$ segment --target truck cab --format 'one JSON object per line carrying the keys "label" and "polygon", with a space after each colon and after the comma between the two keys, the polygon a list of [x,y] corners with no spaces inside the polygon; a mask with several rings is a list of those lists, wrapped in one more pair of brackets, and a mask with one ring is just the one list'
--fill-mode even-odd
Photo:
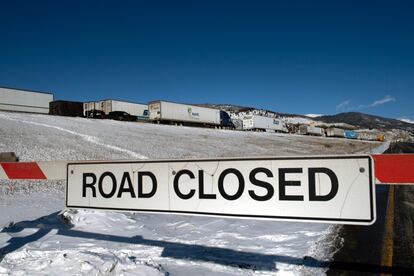
{"label": "truck cab", "polygon": [[220,110],[220,126],[223,127],[229,128],[231,129],[235,129],[235,126],[232,121],[228,113],[224,111]]}

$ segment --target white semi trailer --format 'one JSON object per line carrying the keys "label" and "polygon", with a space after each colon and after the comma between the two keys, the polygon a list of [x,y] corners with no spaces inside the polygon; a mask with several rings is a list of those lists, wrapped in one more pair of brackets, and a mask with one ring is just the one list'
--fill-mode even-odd
{"label": "white semi trailer", "polygon": [[216,109],[184,104],[165,101],[155,101],[149,103],[149,119],[154,122],[163,123],[169,123],[193,125],[216,126],[228,127],[233,128],[234,126],[231,121],[229,116],[226,112]]}
{"label": "white semi trailer", "polygon": [[49,114],[49,103],[53,101],[54,97],[52,93],[39,92],[35,91],[25,90],[12,88],[0,87],[0,110],[22,112],[34,113],[38,113]]}
{"label": "white semi trailer", "polygon": [[98,110],[103,111],[100,101],[96,102],[92,101],[94,102],[84,102],[83,111],[84,116],[87,117],[89,112],[93,111],[94,110]]}
{"label": "white semi trailer", "polygon": [[329,137],[336,137],[345,138],[345,130],[340,128],[331,127],[326,130],[326,136]]}
{"label": "white semi trailer", "polygon": [[375,133],[370,132],[366,132],[362,131],[363,132],[358,132],[359,136],[358,134],[358,139],[362,140],[373,141],[377,141],[379,135]]}
{"label": "white semi trailer", "polygon": [[98,110],[103,111],[107,116],[111,112],[118,111],[122,112],[126,112],[133,116],[137,116],[138,119],[148,119],[148,105],[144,104],[128,102],[109,99],[107,100],[98,101],[92,102],[84,102],[84,115],[86,116],[88,112],[94,110]]}
{"label": "white semi trailer", "polygon": [[324,136],[324,129],[319,127],[312,126],[306,125],[302,125],[300,126],[299,127],[298,134],[305,135],[311,135],[320,136]]}
{"label": "white semi trailer", "polygon": [[139,120],[140,119],[148,119],[148,105],[144,104],[127,102],[114,100],[104,100],[103,103],[103,110],[107,115],[111,112],[117,111],[121,111],[129,113],[130,115],[137,116]]}
{"label": "white semi trailer", "polygon": [[271,132],[288,132],[286,125],[283,120],[279,119],[262,116],[256,115],[248,115],[243,118],[243,130],[259,130]]}

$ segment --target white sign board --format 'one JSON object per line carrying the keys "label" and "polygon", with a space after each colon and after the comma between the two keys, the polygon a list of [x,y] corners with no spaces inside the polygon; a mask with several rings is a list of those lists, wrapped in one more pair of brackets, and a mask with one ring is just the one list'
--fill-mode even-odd
{"label": "white sign board", "polygon": [[370,156],[320,157],[251,158],[235,158],[192,160],[152,160],[120,162],[92,162],[68,164],[66,204],[68,208],[81,208],[202,215],[263,219],[297,220],[332,223],[369,225],[375,222],[375,203],[373,163]]}

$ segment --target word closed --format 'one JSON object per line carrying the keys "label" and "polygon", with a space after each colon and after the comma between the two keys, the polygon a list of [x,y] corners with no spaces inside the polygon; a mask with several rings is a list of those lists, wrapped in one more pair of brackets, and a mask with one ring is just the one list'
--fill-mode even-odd
{"label": "word closed", "polygon": [[67,207],[149,212],[165,212],[170,213],[268,219],[301,220],[320,222],[352,224],[372,224],[375,220],[375,210],[372,163],[369,156],[347,156],[343,157],[263,158],[226,159],[138,161],[134,162],[102,162],[74,163],[68,164]]}

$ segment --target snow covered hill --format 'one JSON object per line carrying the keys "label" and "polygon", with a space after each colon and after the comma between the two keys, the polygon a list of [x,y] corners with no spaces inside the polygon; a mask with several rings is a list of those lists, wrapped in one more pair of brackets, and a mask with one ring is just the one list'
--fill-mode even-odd
{"label": "snow covered hill", "polygon": [[[200,275],[213,273],[218,275],[251,274],[308,274],[321,273],[326,270],[330,258],[341,242],[335,237],[338,227],[322,224],[264,221],[187,216],[76,210],[64,210],[64,181],[0,181],[0,275],[171,275]],[[22,161],[41,160],[127,159],[156,158],[263,156],[278,156],[345,153],[368,153],[378,147],[378,143],[270,133],[256,133],[135,123],[0,112],[0,151],[15,151]]]}

